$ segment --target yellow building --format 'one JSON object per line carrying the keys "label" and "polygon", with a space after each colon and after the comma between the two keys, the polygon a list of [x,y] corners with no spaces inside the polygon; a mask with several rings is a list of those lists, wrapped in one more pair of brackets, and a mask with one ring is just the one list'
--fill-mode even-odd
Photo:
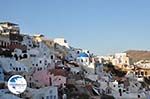
{"label": "yellow building", "polygon": [[144,68],[136,67],[134,71],[136,76],[141,77],[146,77],[150,79],[150,68]]}

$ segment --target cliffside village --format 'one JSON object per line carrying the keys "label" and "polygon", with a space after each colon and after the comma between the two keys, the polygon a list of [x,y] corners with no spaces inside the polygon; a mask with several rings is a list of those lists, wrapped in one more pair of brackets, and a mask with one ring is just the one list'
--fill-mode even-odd
{"label": "cliffside village", "polygon": [[[108,97],[114,97],[111,99],[146,99],[150,99],[149,86],[145,81],[145,79],[150,80],[150,60],[141,60],[133,64],[130,64],[130,60],[126,53],[116,53],[115,55],[105,56],[101,56],[95,55],[88,50],[71,47],[68,42],[63,38],[56,38],[52,39],[48,38],[41,34],[33,35],[33,36],[20,33],[19,25],[9,22],[1,22],[0,25],[0,99],[103,99],[104,96]],[[10,77],[16,74],[22,75],[26,79],[27,83],[27,87],[25,92],[19,95],[15,95],[10,92],[7,87],[7,82]],[[120,76],[115,75],[110,71],[108,71],[109,66],[114,66],[115,70],[121,71],[125,72],[125,75],[120,77]]]}

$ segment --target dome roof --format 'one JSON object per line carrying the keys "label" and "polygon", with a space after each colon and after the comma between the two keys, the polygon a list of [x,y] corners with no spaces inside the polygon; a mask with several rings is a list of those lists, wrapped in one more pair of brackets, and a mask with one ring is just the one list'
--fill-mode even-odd
{"label": "dome roof", "polygon": [[80,57],[89,57],[88,54],[84,53],[81,53],[77,56]]}

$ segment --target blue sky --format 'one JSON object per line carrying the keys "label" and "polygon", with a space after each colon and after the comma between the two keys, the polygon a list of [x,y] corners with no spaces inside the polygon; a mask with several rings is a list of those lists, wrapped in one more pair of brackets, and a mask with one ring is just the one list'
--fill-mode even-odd
{"label": "blue sky", "polygon": [[9,21],[14,22],[19,24],[23,33],[33,34],[36,33],[41,33],[50,38],[63,37],[67,39],[69,43],[73,46],[91,50],[93,52],[100,55],[108,54],[116,52],[122,52],[129,49],[148,50],[150,49],[150,5],[150,0],[1,0],[0,7],[0,21]]}

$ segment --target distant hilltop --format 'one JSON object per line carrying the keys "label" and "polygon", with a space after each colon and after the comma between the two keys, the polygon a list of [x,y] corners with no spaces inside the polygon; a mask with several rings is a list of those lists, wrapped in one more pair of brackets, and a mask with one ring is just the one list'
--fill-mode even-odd
{"label": "distant hilltop", "polygon": [[138,50],[127,50],[129,51],[124,51],[126,52],[128,57],[130,58],[132,63],[135,62],[136,62],[140,60],[150,60],[150,51]]}

